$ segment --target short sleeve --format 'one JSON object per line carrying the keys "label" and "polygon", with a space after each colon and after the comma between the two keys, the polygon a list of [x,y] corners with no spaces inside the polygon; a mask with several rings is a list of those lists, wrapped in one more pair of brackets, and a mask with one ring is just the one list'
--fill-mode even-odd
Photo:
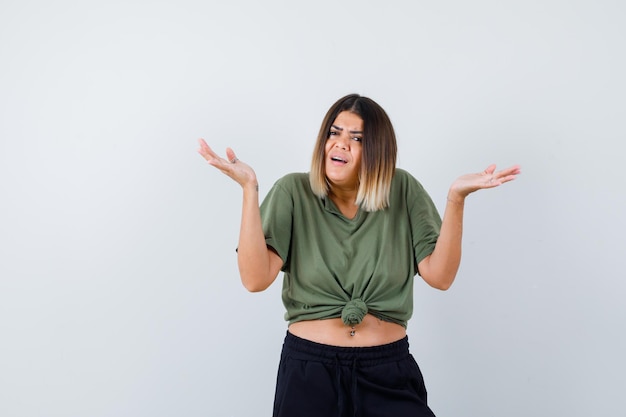
{"label": "short sleeve", "polygon": [[409,182],[408,202],[413,244],[415,272],[418,273],[417,266],[421,261],[433,252],[440,233],[441,223],[441,218],[431,198],[418,181],[412,178]]}
{"label": "short sleeve", "polygon": [[289,259],[289,250],[291,243],[294,201],[292,197],[279,179],[273,186],[265,197],[260,207],[262,224],[267,246],[273,248],[283,261],[283,271],[286,267]]}

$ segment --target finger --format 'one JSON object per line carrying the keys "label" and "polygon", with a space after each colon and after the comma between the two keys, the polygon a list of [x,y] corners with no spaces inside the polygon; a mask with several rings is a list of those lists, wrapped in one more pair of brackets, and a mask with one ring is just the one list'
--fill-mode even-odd
{"label": "finger", "polygon": [[515,176],[520,174],[521,172],[519,165],[516,165],[500,171],[497,174],[498,177],[502,178],[511,176],[515,177]]}
{"label": "finger", "polygon": [[521,173],[521,168],[519,165],[515,165],[509,168],[509,174],[517,175]]}
{"label": "finger", "polygon": [[499,179],[499,182],[503,184],[504,183],[514,180],[517,178],[517,175],[509,175]]}
{"label": "finger", "polygon": [[198,151],[207,161],[210,159],[219,158],[219,157],[209,146],[204,139],[200,138],[199,140],[198,138],[199,147]]}
{"label": "finger", "polygon": [[198,141],[199,147],[200,150],[212,152],[211,148],[209,146],[203,138],[199,138]]}
{"label": "finger", "polygon": [[236,155],[232,148],[226,148],[226,160],[227,158],[228,162],[233,163],[237,160]]}
{"label": "finger", "polygon": [[490,175],[494,173],[496,166],[495,164],[491,164],[484,170],[484,174]]}
{"label": "finger", "polygon": [[502,170],[501,172],[517,172],[521,171],[521,169],[519,165],[514,165]]}

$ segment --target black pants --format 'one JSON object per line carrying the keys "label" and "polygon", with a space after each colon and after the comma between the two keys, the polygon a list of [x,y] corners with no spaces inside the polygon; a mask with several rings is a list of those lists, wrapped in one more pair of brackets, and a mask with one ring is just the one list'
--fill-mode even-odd
{"label": "black pants", "polygon": [[383,346],[353,348],[324,345],[299,338],[288,332],[283,347],[278,373],[273,417],[346,417],[350,416],[367,417],[434,417],[433,413],[427,405],[427,395],[421,371],[409,351],[408,337]]}

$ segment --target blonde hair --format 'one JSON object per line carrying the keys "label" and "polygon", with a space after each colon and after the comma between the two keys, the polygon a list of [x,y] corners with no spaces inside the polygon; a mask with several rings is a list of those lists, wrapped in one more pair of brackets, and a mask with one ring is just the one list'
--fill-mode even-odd
{"label": "blonde hair", "polygon": [[371,99],[355,94],[350,94],[340,99],[332,105],[324,117],[317,139],[313,154],[309,179],[313,191],[319,198],[327,198],[329,187],[325,172],[326,167],[325,144],[328,138],[331,126],[339,113],[346,111],[356,114],[363,120],[363,130],[361,164],[359,176],[359,184],[355,203],[366,211],[375,211],[384,209],[388,207],[391,182],[395,172],[397,152],[397,144],[394,130],[390,120],[384,109]]}

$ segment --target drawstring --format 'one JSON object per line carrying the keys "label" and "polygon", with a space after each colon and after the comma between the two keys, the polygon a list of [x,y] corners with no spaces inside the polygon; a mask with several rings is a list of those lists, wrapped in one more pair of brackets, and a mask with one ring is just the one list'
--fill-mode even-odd
{"label": "drawstring", "polygon": [[356,372],[357,358],[356,355],[353,359],[352,366],[352,373],[351,377],[352,381],[352,392],[353,412],[353,416],[356,417],[358,416],[357,409],[358,404],[357,399],[357,379]]}
{"label": "drawstring", "polygon": [[338,417],[343,417],[343,413],[344,399],[343,391],[341,388],[341,363],[339,358],[337,354],[335,354],[336,374],[336,390],[338,398]]}
{"label": "drawstring", "polygon": [[[344,417],[344,392],[341,385],[341,379],[342,373],[341,369],[342,365],[338,355],[335,355],[336,375],[336,387],[338,399],[338,417]],[[353,412],[353,417],[358,417],[358,404],[357,397],[358,393],[356,372],[357,368],[357,358],[355,355],[352,360],[351,373],[351,392]]]}

